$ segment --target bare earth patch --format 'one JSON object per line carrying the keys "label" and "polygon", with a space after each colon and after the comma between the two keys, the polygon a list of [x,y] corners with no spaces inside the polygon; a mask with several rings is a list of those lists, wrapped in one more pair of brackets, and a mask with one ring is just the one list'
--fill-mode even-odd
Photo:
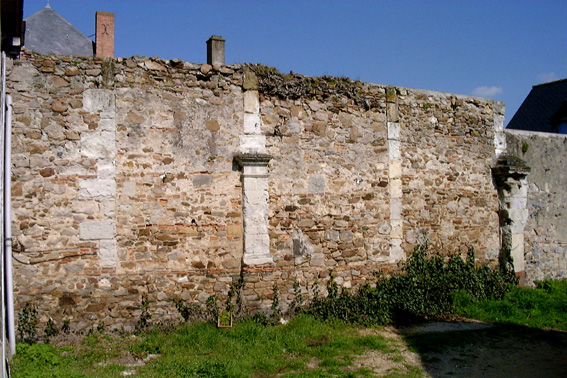
{"label": "bare earth patch", "polygon": [[421,376],[428,378],[450,377],[539,378],[567,378],[567,332],[553,330],[540,330],[517,326],[503,325],[493,325],[476,322],[433,322],[417,327],[398,329],[387,327],[382,330],[367,330],[363,332],[375,332],[389,339],[398,350],[394,353],[370,352],[356,360],[356,366],[365,367],[374,371],[377,377],[383,377],[394,373],[398,376],[404,376],[404,370],[409,371],[413,366],[414,377],[416,368],[421,371]]}

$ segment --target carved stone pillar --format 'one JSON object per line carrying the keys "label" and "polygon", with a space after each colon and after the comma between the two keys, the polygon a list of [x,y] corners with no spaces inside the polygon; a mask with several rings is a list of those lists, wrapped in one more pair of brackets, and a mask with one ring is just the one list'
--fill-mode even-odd
{"label": "carved stone pillar", "polygon": [[520,282],[522,285],[525,277],[524,248],[524,229],[529,215],[527,207],[527,193],[528,187],[527,176],[531,170],[524,161],[516,157],[504,155],[500,157],[496,165],[492,170],[498,192],[500,207],[499,211],[501,247],[500,254],[500,263],[505,264],[509,262],[511,257],[516,275],[520,277]]}

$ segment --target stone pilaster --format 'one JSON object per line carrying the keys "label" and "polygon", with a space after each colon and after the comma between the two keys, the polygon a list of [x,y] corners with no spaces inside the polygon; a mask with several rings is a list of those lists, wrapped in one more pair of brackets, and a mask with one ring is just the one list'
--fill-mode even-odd
{"label": "stone pilaster", "polygon": [[243,183],[243,206],[244,246],[243,261],[245,265],[256,265],[269,264],[273,263],[273,258],[269,250],[268,217],[268,164],[271,157],[266,154],[242,154],[236,157],[237,161],[241,165],[243,173],[242,179]]}
{"label": "stone pilaster", "polygon": [[499,212],[500,222],[500,232],[501,242],[500,263],[505,264],[512,260],[515,273],[520,277],[522,284],[525,273],[524,250],[524,229],[529,215],[527,207],[527,192],[528,188],[527,177],[530,169],[523,160],[509,156],[501,156],[496,166],[492,168],[493,175],[496,183],[499,196],[500,208]]}
{"label": "stone pilaster", "polygon": [[97,178],[87,178],[79,179],[79,199],[96,202],[101,212],[98,220],[81,222],[80,227],[80,239],[99,241],[99,258],[101,267],[116,267],[117,263],[116,226],[115,208],[116,202],[116,182],[115,169],[116,147],[116,116],[115,95],[113,91],[100,89],[89,89],[84,92],[83,99],[83,107],[85,112],[99,114],[100,118],[97,130],[83,132],[81,136],[81,155],[96,160]]}
{"label": "stone pilaster", "polygon": [[395,262],[405,258],[405,254],[401,246],[403,238],[402,203],[402,179],[401,175],[402,167],[400,133],[400,122],[396,88],[390,87],[386,90],[387,112],[387,129],[388,137],[387,141],[388,147],[389,195],[390,201],[390,223],[391,227],[390,236],[390,261]]}
{"label": "stone pilaster", "polygon": [[266,153],[265,136],[261,134],[261,121],[259,111],[259,98],[257,78],[253,72],[246,71],[244,81],[244,126],[243,135],[240,135],[240,142],[239,153],[234,157],[242,168],[243,194],[243,210],[244,244],[243,261],[244,265],[260,265],[273,263],[273,258],[269,250],[268,217],[268,164],[271,156]]}

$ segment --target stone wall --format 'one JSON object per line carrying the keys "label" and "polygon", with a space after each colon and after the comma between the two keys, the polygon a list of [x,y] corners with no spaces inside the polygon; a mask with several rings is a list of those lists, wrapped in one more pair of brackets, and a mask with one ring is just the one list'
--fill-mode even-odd
{"label": "stone wall", "polygon": [[138,57],[111,60],[29,55],[9,67],[8,85],[14,101],[13,196],[15,250],[15,288],[18,307],[33,299],[44,318],[69,319],[76,328],[85,328],[102,321],[110,327],[132,327],[140,314],[141,295],[147,295],[153,319],[166,320],[178,317],[173,304],[175,298],[203,304],[211,294],[225,298],[231,283],[242,278],[244,304],[251,309],[269,309],[276,285],[284,308],[294,297],[293,283],[299,283],[305,300],[316,282],[323,289],[331,273],[342,287],[354,287],[373,280],[373,272],[391,270],[412,251],[415,244],[425,242],[446,253],[461,253],[473,246],[480,261],[495,261],[499,250],[498,194],[492,182],[491,167],[496,162],[497,130],[503,116],[502,104],[477,98],[358,82],[340,78],[310,78],[295,74],[282,75],[261,65],[213,66]]}
{"label": "stone wall", "polygon": [[567,216],[566,212],[567,196],[567,177],[564,172],[567,165],[567,136],[558,134],[539,133],[514,130],[505,130],[508,152],[523,159],[531,170],[527,177],[528,184],[527,197],[527,207],[529,214],[524,231],[525,243],[525,258],[526,284],[532,284],[536,280],[541,280],[545,278],[567,278]]}

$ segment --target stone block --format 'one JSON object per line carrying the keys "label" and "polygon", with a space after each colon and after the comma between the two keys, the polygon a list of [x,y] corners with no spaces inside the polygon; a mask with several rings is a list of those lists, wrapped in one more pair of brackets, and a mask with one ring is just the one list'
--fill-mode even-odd
{"label": "stone block", "polygon": [[281,129],[281,131],[284,136],[288,136],[299,135],[303,130],[303,128],[300,121],[299,121],[298,117],[292,117],[289,121],[285,123]]}
{"label": "stone block", "polygon": [[198,174],[193,176],[193,180],[192,181],[194,186],[202,186],[211,185],[213,182],[213,177],[212,175],[202,174]]}
{"label": "stone block", "polygon": [[111,218],[115,217],[115,214],[116,202],[115,198],[110,198],[108,199],[103,199],[101,202],[101,207],[103,215],[107,218]]}
{"label": "stone block", "polygon": [[111,179],[115,178],[115,168],[114,161],[110,160],[103,160],[98,162],[97,163],[97,177],[100,179]]}
{"label": "stone block", "polygon": [[260,134],[261,132],[261,122],[260,115],[258,114],[245,113],[244,116],[244,134]]}
{"label": "stone block", "polygon": [[[244,222],[245,226],[245,232],[247,236],[250,235],[259,235],[268,234],[268,228],[266,220],[268,220],[264,217],[263,216],[261,220],[252,220],[249,218],[245,218]],[[228,229],[227,232],[228,234]]]}
{"label": "stone block", "polygon": [[266,143],[266,137],[263,135],[240,135],[239,140],[240,138],[240,144],[239,151],[242,153],[251,153],[266,154],[266,149],[265,145]]}
{"label": "stone block", "polygon": [[244,255],[247,256],[258,255],[262,255],[269,254],[269,238],[268,234],[245,234],[245,246]]}
{"label": "stone block", "polygon": [[258,79],[255,73],[248,69],[245,72],[243,82],[243,88],[246,90],[257,90],[259,86]]}
{"label": "stone block", "polygon": [[392,180],[390,181],[389,190],[391,198],[402,198],[402,180]]}
{"label": "stone block", "polygon": [[400,220],[392,220],[391,222],[391,226],[390,237],[393,239],[402,239],[403,237],[403,222],[400,218]]}
{"label": "stone block", "polygon": [[96,113],[107,112],[111,112],[115,111],[115,96],[114,91],[110,90],[102,89],[88,89],[83,92],[83,109],[87,112]]}
{"label": "stone block", "polygon": [[508,209],[508,213],[509,217],[512,221],[524,221],[528,219],[529,214],[529,210],[524,208],[510,208],[512,209]]}
{"label": "stone block", "polygon": [[79,197],[84,198],[109,197],[115,196],[116,192],[116,181],[112,179],[79,179]]}
{"label": "stone block", "polygon": [[[528,192],[528,186],[526,182],[525,184],[516,186],[512,186],[511,191],[510,189],[511,203],[515,200],[525,200],[527,196]],[[514,207],[525,207],[527,203],[521,202],[523,203],[517,204],[512,203],[513,208]]]}
{"label": "stone block", "polygon": [[387,106],[387,121],[392,122],[398,122],[399,120],[399,114],[398,105],[395,103],[388,103]]}
{"label": "stone block", "polygon": [[131,182],[124,182],[123,184],[122,195],[131,197],[136,196],[136,182],[135,182],[129,181]]}
{"label": "stone block", "polygon": [[106,119],[101,119],[99,122],[99,130],[104,131],[112,132],[116,132],[116,122],[115,118],[104,118]]}
{"label": "stone block", "polygon": [[381,235],[389,235],[391,231],[392,228],[389,222],[385,221],[381,223],[380,224],[377,229],[378,233]]}
{"label": "stone block", "polygon": [[[258,191],[246,190],[244,194],[244,201],[247,206],[255,207],[258,209],[264,209],[264,205],[266,208],[266,215],[267,211],[268,191]],[[250,208],[245,208],[244,213],[246,214],[253,210]],[[258,210],[254,210],[257,212]]]}
{"label": "stone block", "polygon": [[388,156],[390,160],[390,161],[399,160],[401,157],[401,144],[399,140],[389,140],[388,143]]}
{"label": "stone block", "polygon": [[244,109],[245,113],[259,114],[260,107],[259,106],[259,96],[258,91],[250,90],[245,92],[244,93]]}
{"label": "stone block", "polygon": [[402,174],[402,167],[401,160],[392,160],[394,161],[390,161],[388,175],[391,180],[396,179],[400,179]]}
{"label": "stone block", "polygon": [[240,224],[237,224],[233,225],[228,225],[226,228],[227,235],[234,236],[238,236],[238,237],[242,236],[242,227]]}
{"label": "stone block", "polygon": [[116,147],[115,132],[101,131],[99,132],[83,132],[81,136],[80,147],[81,145],[81,153],[90,158],[101,158],[112,159],[116,152]]}
{"label": "stone block", "polygon": [[400,198],[394,198],[390,199],[390,219],[393,220],[398,220],[402,219],[402,199]]}
{"label": "stone block", "polygon": [[494,138],[494,142],[496,157],[498,157],[505,152],[506,152],[506,135],[501,131],[496,131],[495,134]]}
{"label": "stone block", "polygon": [[391,239],[390,242],[390,248],[389,261],[393,263],[397,262],[406,258],[405,253],[402,247],[401,248],[402,240],[403,239]]}
{"label": "stone block", "polygon": [[117,267],[117,245],[115,240],[101,240],[99,244],[99,259],[101,267]]}
{"label": "stone block", "polygon": [[315,253],[311,256],[310,265],[313,266],[325,266],[325,255],[322,253]]}
{"label": "stone block", "polygon": [[330,229],[327,229],[325,232],[325,238],[326,240],[330,240],[336,242],[340,241],[339,240],[339,231]]}
{"label": "stone block", "polygon": [[248,266],[255,265],[273,264],[273,257],[271,254],[267,253],[265,254],[244,254],[243,259],[244,264]]}
{"label": "stone block", "polygon": [[391,140],[400,140],[400,124],[397,122],[387,122],[387,127],[388,139]]}
{"label": "stone block", "polygon": [[[257,186],[259,177],[250,176],[246,174],[245,174],[243,178],[243,186],[245,191],[254,191],[259,190],[258,185]],[[246,169],[247,168],[258,168],[256,167],[245,167],[245,171]],[[266,168],[266,172],[267,174],[267,170]]]}
{"label": "stone block", "polygon": [[83,222],[79,225],[79,235],[82,240],[94,240],[111,239],[116,236],[116,223],[112,221],[89,221]]}
{"label": "stone block", "polygon": [[[243,174],[245,177],[245,183],[248,182],[250,183],[254,182],[256,186],[252,187],[255,189],[259,189],[258,185],[263,185],[256,179],[262,177],[267,177],[269,172],[267,166],[243,166]],[[247,182],[246,179],[250,179]],[[267,184],[267,179],[266,182]]]}
{"label": "stone block", "polygon": [[326,185],[326,181],[324,176],[315,175],[311,175],[309,179],[309,192],[313,194],[318,194],[325,193]]}

